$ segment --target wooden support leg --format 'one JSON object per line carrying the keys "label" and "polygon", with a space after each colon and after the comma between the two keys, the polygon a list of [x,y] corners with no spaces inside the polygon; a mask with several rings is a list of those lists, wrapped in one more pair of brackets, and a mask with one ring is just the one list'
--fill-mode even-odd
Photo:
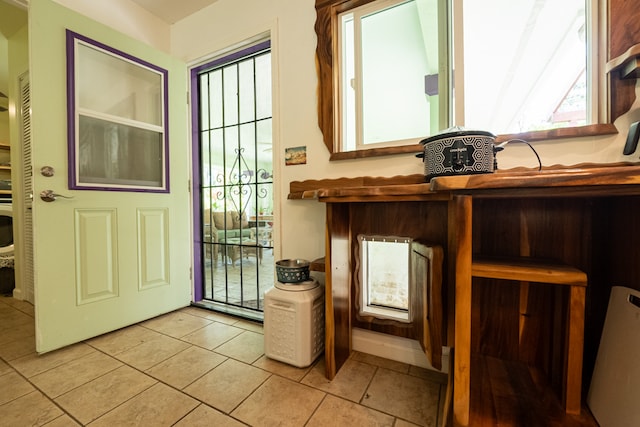
{"label": "wooden support leg", "polygon": [[574,414],[579,414],[581,409],[581,388],[584,338],[584,316],[586,288],[582,286],[571,286],[567,325],[568,329],[567,367],[565,409],[567,413]]}
{"label": "wooden support leg", "polygon": [[453,200],[449,202],[449,244],[450,262],[453,262],[455,279],[455,303],[454,376],[453,399],[453,426],[458,427],[465,427],[470,425],[470,398],[471,354],[471,314],[472,292],[471,268],[472,240],[472,201],[471,196],[454,196]]}

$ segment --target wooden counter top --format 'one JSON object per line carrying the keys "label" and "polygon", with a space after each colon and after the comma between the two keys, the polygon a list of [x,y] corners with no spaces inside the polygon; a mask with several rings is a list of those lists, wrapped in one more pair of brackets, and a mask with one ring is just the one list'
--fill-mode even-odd
{"label": "wooden counter top", "polygon": [[289,199],[316,199],[323,202],[395,201],[449,200],[453,194],[472,194],[476,197],[579,197],[629,195],[640,195],[640,164],[616,164],[611,166],[593,165],[580,165],[573,167],[554,167],[541,170],[520,170],[498,171],[494,173],[436,177],[425,183],[423,175],[400,176],[389,178],[363,177],[359,178],[345,178],[333,180],[315,180],[291,182]]}
{"label": "wooden counter top", "polygon": [[[430,182],[430,189],[435,192],[444,191],[453,191],[465,194],[485,190],[512,190],[509,192],[502,191],[504,194],[521,195],[522,190],[528,191],[538,189],[554,189],[554,193],[560,191],[565,195],[612,194],[612,188],[623,193],[637,194],[640,190],[640,165],[617,165],[615,166],[588,166],[559,169],[548,169],[540,171],[516,171],[498,172],[491,174],[463,175],[432,178]],[[544,195],[549,197],[547,190]]]}

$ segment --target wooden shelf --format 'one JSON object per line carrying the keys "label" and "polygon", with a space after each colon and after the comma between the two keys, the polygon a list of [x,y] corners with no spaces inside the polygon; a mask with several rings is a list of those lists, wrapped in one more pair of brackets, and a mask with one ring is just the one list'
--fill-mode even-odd
{"label": "wooden shelf", "polygon": [[539,260],[527,258],[511,258],[507,259],[495,258],[482,258],[476,257],[472,262],[472,276],[485,278],[507,280],[578,286],[586,286],[587,282],[587,275],[579,269],[563,264],[545,260]]}
{"label": "wooden shelf", "polygon": [[598,424],[586,406],[582,407],[579,415],[566,414],[561,403],[539,370],[520,362],[510,361],[478,354],[472,354],[470,425],[475,426],[578,426],[597,427]]}
{"label": "wooden shelf", "polygon": [[313,260],[310,264],[310,271],[323,272],[324,274],[325,270],[325,257],[324,257]]}
{"label": "wooden shelf", "polygon": [[580,270],[568,265],[551,261],[528,258],[482,258],[476,257],[472,260],[471,273],[472,277],[515,281],[521,283],[537,283],[569,286],[570,293],[567,311],[566,353],[565,372],[563,382],[563,398],[566,412],[575,415],[581,411],[582,372],[584,337],[584,317],[585,297],[587,282],[587,275]]}

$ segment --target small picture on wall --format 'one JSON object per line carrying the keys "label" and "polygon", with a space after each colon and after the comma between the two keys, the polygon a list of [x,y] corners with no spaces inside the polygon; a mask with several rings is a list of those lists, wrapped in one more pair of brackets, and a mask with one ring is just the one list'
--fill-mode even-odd
{"label": "small picture on wall", "polygon": [[306,164],[306,146],[302,146],[298,147],[291,147],[285,149],[285,165],[293,165]]}

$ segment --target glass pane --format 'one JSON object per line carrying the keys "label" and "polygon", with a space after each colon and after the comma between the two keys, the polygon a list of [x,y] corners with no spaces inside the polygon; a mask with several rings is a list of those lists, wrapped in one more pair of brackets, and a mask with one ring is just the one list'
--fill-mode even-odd
{"label": "glass pane", "polygon": [[243,150],[244,162],[249,164],[247,165],[252,167],[255,159],[256,132],[255,129],[256,129],[255,122],[250,122],[240,126],[240,146]]}
{"label": "glass pane", "polygon": [[355,82],[355,73],[354,28],[353,13],[343,16],[342,39],[341,72],[341,100],[342,128],[342,151],[350,151],[356,149],[356,102],[354,82]]}
{"label": "glass pane", "polygon": [[220,186],[224,185],[224,176],[223,133],[223,129],[216,129],[210,132],[209,156],[210,160],[210,165],[208,171],[203,168],[203,174],[207,173],[210,175],[208,179],[210,180],[212,186]]}
{"label": "glass pane", "polygon": [[257,185],[256,200],[256,210],[258,215],[265,218],[263,223],[257,224],[261,227],[270,228],[273,223],[273,193],[272,195],[273,187],[272,182],[265,182],[266,183]]}
{"label": "glass pane", "polygon": [[437,44],[438,26],[431,26],[421,22],[421,15],[414,0],[364,17],[361,22],[362,69],[360,75],[362,87],[363,144],[369,144],[423,137],[430,134],[430,108],[437,108],[437,102],[431,103],[425,91],[425,79],[432,74],[437,74],[438,66]]}
{"label": "glass pane", "polygon": [[84,184],[92,183],[157,187],[162,185],[163,157],[163,135],[158,132],[115,123],[90,117],[80,116],[79,121],[80,134],[77,158],[79,173],[79,183]]}
{"label": "glass pane", "polygon": [[256,102],[256,118],[261,119],[271,117],[272,113],[272,102],[271,79],[271,53],[267,53],[255,58]]}
{"label": "glass pane", "polygon": [[389,318],[405,322],[410,321],[409,306],[409,252],[411,239],[405,238],[359,235],[358,239],[361,252],[360,256],[361,274],[359,310],[360,314],[380,318]]}
{"label": "glass pane", "polygon": [[162,75],[155,71],[84,44],[78,42],[75,68],[75,80],[77,100],[79,108],[154,125],[161,126],[163,120]]}
{"label": "glass pane", "polygon": [[239,63],[239,83],[238,100],[240,104],[240,122],[246,122],[255,119],[255,96],[254,73],[254,63],[253,58]]}
{"label": "glass pane", "polygon": [[200,136],[201,140],[201,163],[202,173],[201,180],[202,186],[208,187],[212,184],[211,180],[211,176],[210,139],[210,131],[203,131]]}
{"label": "glass pane", "polygon": [[[232,126],[224,129],[224,135],[225,141],[224,150],[225,172],[225,180],[227,185],[237,185],[240,180],[240,169],[238,165],[238,158],[239,128],[236,126]],[[237,198],[234,200],[228,200],[230,209],[238,210],[237,205]]]}
{"label": "glass pane", "polygon": [[161,192],[168,192],[168,176],[165,169],[168,164],[167,139],[165,118],[166,110],[166,88],[168,71],[67,30],[66,33],[70,83],[67,88],[68,101],[73,113],[68,115],[68,157],[70,166],[69,189],[105,189],[125,191],[138,190]]}
{"label": "glass pane", "polygon": [[465,127],[482,129],[496,133],[514,133],[587,124],[586,108],[588,95],[585,77],[586,57],[586,9],[584,0],[543,1],[523,0],[515,2],[508,0],[489,0],[485,1],[464,1],[464,31]]}
{"label": "glass pane", "polygon": [[[209,114],[209,97],[205,96],[200,98],[200,126],[202,130],[206,130],[210,129]],[[205,94],[209,93],[209,80],[207,75],[201,75],[199,78],[200,92]]]}
{"label": "glass pane", "polygon": [[223,126],[223,115],[222,92],[222,70],[217,70],[208,74],[209,78],[209,91],[205,94],[208,98],[210,113],[210,124],[211,128],[219,128]]}
{"label": "glass pane", "polygon": [[239,167],[242,175],[242,181],[245,183],[250,183],[255,182],[255,167],[256,153],[255,130],[255,123],[251,122],[240,126],[240,137],[241,155]]}
{"label": "glass pane", "polygon": [[223,68],[223,93],[224,123],[224,127],[238,123],[238,83],[237,66],[236,64]]}
{"label": "glass pane", "polygon": [[408,252],[408,243],[380,241],[367,242],[367,275],[368,305],[380,306],[408,310],[408,292],[409,274],[408,263],[409,259]]}
{"label": "glass pane", "polygon": [[272,148],[272,119],[263,120],[256,123],[257,135],[257,150],[256,154],[257,156],[258,168],[263,170],[268,174],[259,174],[259,180],[270,180],[273,171],[272,162],[273,153]]}

